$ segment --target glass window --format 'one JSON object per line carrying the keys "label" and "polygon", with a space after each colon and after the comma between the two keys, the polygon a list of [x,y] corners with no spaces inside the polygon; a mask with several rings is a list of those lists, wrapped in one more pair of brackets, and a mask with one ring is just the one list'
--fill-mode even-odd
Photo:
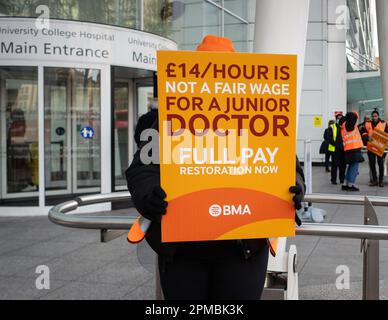
{"label": "glass window", "polygon": [[47,5],[50,10],[50,18],[66,19],[102,23],[116,25],[133,28],[140,28],[140,0],[134,0],[129,1],[123,0],[64,0],[60,1],[56,0],[33,0],[29,1],[21,0],[0,0],[0,13],[11,16],[37,17],[36,9],[38,5]]}
{"label": "glass window", "polygon": [[173,8],[173,2],[168,0],[164,1],[156,0],[143,0],[143,4],[144,26],[144,30],[150,32],[162,35],[167,36],[171,35],[171,30],[174,11]]}
{"label": "glass window", "polygon": [[137,115],[137,120],[141,115],[145,114],[150,111],[151,105],[151,101],[154,100],[154,93],[153,86],[138,86],[137,89],[137,110],[138,114]]}
{"label": "glass window", "polygon": [[224,8],[230,11],[234,14],[243,19],[247,20],[248,14],[248,10],[247,6],[249,5],[249,1],[233,0],[223,0],[224,2]]}
{"label": "glass window", "polygon": [[222,35],[222,9],[206,1],[195,0],[188,1],[184,1],[184,5],[182,10],[183,14],[177,15],[172,20],[172,32],[171,37],[179,44],[179,48],[185,50],[195,50],[198,45],[206,34]]}
{"label": "glass window", "polygon": [[46,190],[58,193],[75,193],[88,191],[93,192],[100,190],[101,178],[100,147],[101,142],[100,137],[100,70],[67,68],[45,68],[44,75],[45,85],[44,89],[45,127],[45,168]]}
{"label": "glass window", "polygon": [[[44,1],[38,0],[27,1],[23,0],[0,0],[0,15],[37,17],[35,10],[38,5],[45,4],[50,8],[50,18],[67,19],[100,23],[115,25],[132,28],[140,29],[142,25],[141,18],[143,17],[143,30],[174,39],[182,50],[194,50],[205,34],[222,35],[222,6],[240,18],[248,20],[248,11],[254,1],[236,0],[215,0],[211,1],[199,0],[73,0],[48,0]],[[243,24],[241,20],[233,18],[225,11],[224,34],[233,33],[247,36],[247,28],[239,26],[233,31],[230,27],[236,23]],[[237,47],[245,47],[241,42]],[[140,9],[143,8],[143,15]],[[236,22],[227,21],[228,19]]]}
{"label": "glass window", "polygon": [[224,14],[224,24],[225,22],[224,31],[224,36],[230,38],[233,42],[235,49],[239,52],[248,52],[248,24],[245,23],[226,12]]}
{"label": "glass window", "polygon": [[129,163],[129,146],[128,142],[129,118],[129,84],[127,81],[121,82],[116,81],[114,85],[114,153],[115,157],[114,170],[114,187],[126,186],[125,171]]}
{"label": "glass window", "polygon": [[23,197],[37,195],[39,183],[38,164],[38,99],[37,68],[33,67],[0,67],[0,166],[1,194],[0,198],[5,198],[19,196]]}

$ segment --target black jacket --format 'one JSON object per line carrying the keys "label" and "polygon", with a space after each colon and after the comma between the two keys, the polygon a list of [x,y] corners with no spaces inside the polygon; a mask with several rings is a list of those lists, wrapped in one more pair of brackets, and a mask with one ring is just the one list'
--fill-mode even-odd
{"label": "black jacket", "polygon": [[[358,148],[360,149],[354,149],[346,151],[345,152],[345,159],[347,164],[350,164],[364,161],[364,159],[361,152],[362,148]],[[356,114],[352,112],[348,112],[346,115],[345,120],[345,126],[347,131],[350,132],[354,130],[357,124],[358,118]]]}
{"label": "black jacket", "polygon": [[142,115],[139,119],[136,126],[134,135],[134,139],[136,143],[138,148],[139,148],[141,143],[140,136],[142,132],[146,129],[151,128],[153,124],[156,120],[158,116],[158,110],[156,109],[151,109],[150,111]]}
{"label": "black jacket", "polygon": [[337,124],[336,123],[337,131],[336,139],[334,141],[334,133],[332,127],[329,127],[328,130],[328,140],[331,145],[335,146],[335,152],[341,153],[339,152],[344,152],[343,143],[340,126]]}
{"label": "black jacket", "polygon": [[369,137],[368,132],[366,128],[366,123],[365,121],[358,125],[358,128],[361,135],[364,146],[367,146],[368,140],[369,142]]}
{"label": "black jacket", "polygon": [[[158,164],[153,164],[145,165],[141,162],[140,157],[141,148],[148,142],[144,142],[134,156],[132,163],[126,171],[126,177],[128,185],[128,189],[131,194],[133,202],[137,210],[142,213],[145,202],[145,198],[155,186],[160,185],[160,169]],[[173,242],[165,243],[161,243],[161,225],[158,221],[153,221],[146,234],[146,240],[153,250],[159,255],[163,256],[168,259],[172,259],[178,247],[191,246],[191,242],[177,243]],[[223,251],[221,247],[228,247],[232,243],[237,241],[242,250],[245,257],[247,258],[262,248],[263,243],[263,239],[248,239],[244,240],[203,241],[196,242],[196,247],[200,246],[204,249],[212,247],[214,252],[218,252]],[[302,188],[304,195],[305,189],[303,169],[297,159],[296,170],[296,184]],[[156,122],[153,127],[157,128]]]}
{"label": "black jacket", "polygon": [[328,149],[329,145],[328,136],[328,132],[329,128],[326,128],[324,132],[323,139],[324,137],[324,139],[320,147],[319,153],[321,154],[325,154],[330,151]]}

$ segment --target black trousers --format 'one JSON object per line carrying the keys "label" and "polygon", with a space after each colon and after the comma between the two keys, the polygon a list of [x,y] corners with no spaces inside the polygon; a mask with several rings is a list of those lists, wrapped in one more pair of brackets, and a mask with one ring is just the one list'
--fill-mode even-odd
{"label": "black trousers", "polygon": [[187,253],[183,247],[180,255],[178,251],[172,262],[166,262],[163,257],[159,256],[159,269],[161,285],[165,300],[221,300],[225,299],[230,300],[256,300],[260,299],[264,286],[267,268],[269,248],[266,241],[263,238],[262,248],[247,259],[244,256],[241,247],[236,247],[222,255],[205,252],[203,256],[191,255],[188,248]]}
{"label": "black trousers", "polygon": [[345,156],[344,152],[334,152],[333,154],[332,152],[332,156],[331,177],[331,181],[336,183],[337,179],[337,173],[339,173],[339,177],[340,183],[343,183],[345,179],[346,163]]}
{"label": "black trousers", "polygon": [[330,168],[330,157],[332,160],[333,156],[333,152],[327,151],[325,154],[325,166],[327,170]]}
{"label": "black trousers", "polygon": [[379,182],[383,182],[384,178],[384,156],[382,157],[380,157],[373,153],[369,151],[368,152],[369,166],[372,178],[373,181],[376,182],[378,181],[377,178],[376,161],[377,159],[378,168],[379,166]]}

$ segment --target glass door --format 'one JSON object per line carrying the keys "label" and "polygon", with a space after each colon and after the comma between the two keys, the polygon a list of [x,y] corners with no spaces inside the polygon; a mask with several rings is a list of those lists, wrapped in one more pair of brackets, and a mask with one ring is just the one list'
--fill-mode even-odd
{"label": "glass door", "polygon": [[145,114],[151,110],[151,101],[154,100],[154,89],[152,83],[153,82],[148,81],[146,82],[142,81],[140,82],[136,82],[136,90],[137,112],[137,120],[144,114]]}
{"label": "glass door", "polygon": [[101,97],[100,88],[100,70],[94,69],[64,68],[54,68],[48,67],[44,69],[45,147],[45,178],[47,194],[69,194],[85,192],[99,192],[101,188],[101,165],[100,114]]}
{"label": "glass door", "polygon": [[38,196],[39,181],[38,166],[38,71],[36,67],[5,67],[0,67],[0,182],[0,198],[29,198]]}
{"label": "glass door", "polygon": [[114,151],[114,191],[122,190],[126,190],[126,186],[127,184],[125,176],[125,171],[129,164],[131,159],[132,153],[129,142],[132,138],[129,133],[130,129],[129,123],[131,118],[132,118],[130,113],[134,110],[130,106],[130,100],[132,96],[130,92],[130,88],[132,84],[132,80],[116,80],[114,83],[114,91],[113,89],[114,97],[114,113],[113,111],[114,119],[113,135],[114,143],[113,141]]}

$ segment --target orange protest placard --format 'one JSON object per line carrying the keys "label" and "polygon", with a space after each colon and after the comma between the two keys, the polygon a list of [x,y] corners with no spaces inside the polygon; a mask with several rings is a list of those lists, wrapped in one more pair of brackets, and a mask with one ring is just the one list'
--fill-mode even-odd
{"label": "orange protest placard", "polygon": [[167,212],[162,219],[162,242],[168,242],[260,238],[294,235],[294,209],[289,187],[295,184],[296,150],[296,103],[297,57],[293,55],[281,55],[237,53],[173,51],[159,51],[157,56],[158,66],[158,87],[161,185],[166,192],[168,204]]}
{"label": "orange protest placard", "polygon": [[388,145],[388,134],[384,132],[377,129],[375,129],[372,134],[371,139],[368,143],[367,146],[367,150],[381,157],[383,156]]}

